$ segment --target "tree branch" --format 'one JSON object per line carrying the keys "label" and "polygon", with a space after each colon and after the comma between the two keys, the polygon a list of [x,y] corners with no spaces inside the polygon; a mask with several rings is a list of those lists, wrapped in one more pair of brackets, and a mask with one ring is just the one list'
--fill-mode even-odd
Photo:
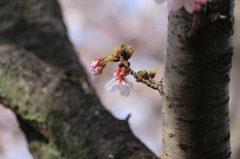
{"label": "tree branch", "polygon": [[114,119],[111,114],[104,109],[94,91],[87,80],[86,75],[83,69],[80,65],[66,34],[66,29],[63,23],[58,4],[55,0],[24,0],[26,1],[13,0],[10,2],[6,0],[0,0],[0,16],[1,20],[0,29],[0,68],[1,72],[0,77],[0,102],[14,110],[18,115],[22,127],[26,134],[33,134],[28,137],[31,150],[35,158],[47,159],[56,158],[63,158],[74,159],[78,158],[87,159],[101,159],[105,158],[128,159],[157,159],[138,139],[136,139],[132,134],[127,122]]}

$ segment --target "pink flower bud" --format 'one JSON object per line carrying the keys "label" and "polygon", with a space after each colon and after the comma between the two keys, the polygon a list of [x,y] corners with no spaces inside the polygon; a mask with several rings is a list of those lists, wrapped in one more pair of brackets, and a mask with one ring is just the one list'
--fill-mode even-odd
{"label": "pink flower bud", "polygon": [[99,62],[99,60],[93,60],[90,66],[91,69],[94,69],[96,66],[97,68],[97,66]]}
{"label": "pink flower bud", "polygon": [[90,66],[91,69],[94,69],[94,72],[91,72],[95,75],[97,75],[101,74],[103,69],[106,65],[106,63],[104,61],[105,58],[99,58],[101,59],[97,59],[93,60]]}
{"label": "pink flower bud", "polygon": [[207,0],[196,0],[196,3],[204,4],[207,3]]}
{"label": "pink flower bud", "polygon": [[101,66],[97,66],[94,70],[94,72],[91,72],[95,75],[98,75],[102,73],[103,68]]}
{"label": "pink flower bud", "polygon": [[195,2],[194,10],[196,11],[200,11],[201,9],[201,5],[196,3]]}
{"label": "pink flower bud", "polygon": [[97,59],[93,60],[90,66],[91,70],[92,69],[96,68],[99,64],[101,62],[105,59],[103,58],[99,58],[101,59]]}

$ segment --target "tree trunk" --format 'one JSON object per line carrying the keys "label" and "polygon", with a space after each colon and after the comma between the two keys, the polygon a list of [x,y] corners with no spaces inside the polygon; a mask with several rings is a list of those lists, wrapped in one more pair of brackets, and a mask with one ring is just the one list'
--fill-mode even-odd
{"label": "tree trunk", "polygon": [[22,128],[26,134],[29,142],[30,149],[36,159],[53,159],[57,158],[76,159],[105,159],[109,158],[120,159],[157,159],[138,139],[136,139],[132,134],[128,125],[127,121],[121,121],[114,119],[110,113],[104,110],[98,98],[89,84],[85,72],[79,63],[72,46],[68,40],[65,28],[58,4],[55,0],[0,0],[0,71],[0,102],[12,109],[16,112]]}
{"label": "tree trunk", "polygon": [[[169,16],[168,37],[168,42],[163,87],[164,92],[162,114],[163,112],[163,127],[162,131],[163,139],[163,149],[161,155],[162,159],[229,159],[231,153],[229,140],[230,136],[229,125],[229,113],[228,109],[229,93],[229,74],[233,52],[231,39],[233,32],[233,0],[213,0],[208,2],[206,8],[203,8],[200,15],[191,15],[182,10],[175,12],[170,12]],[[199,22],[195,23],[199,28],[193,26],[192,20],[199,16]]]}

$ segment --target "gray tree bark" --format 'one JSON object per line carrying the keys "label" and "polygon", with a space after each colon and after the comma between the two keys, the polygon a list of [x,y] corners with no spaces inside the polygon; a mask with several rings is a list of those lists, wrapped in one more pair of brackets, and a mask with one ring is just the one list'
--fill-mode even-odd
{"label": "gray tree bark", "polygon": [[213,0],[208,2],[206,6],[197,17],[200,19],[195,23],[198,28],[193,25],[192,21],[194,16],[187,13],[183,9],[176,12],[170,12],[169,16],[168,35],[168,42],[163,87],[164,94],[163,99],[163,128],[162,132],[163,136],[163,148],[161,156],[164,159],[229,159],[231,153],[229,140],[230,136],[229,125],[229,113],[228,109],[229,93],[229,71],[231,67],[231,63],[233,52],[232,42],[231,41],[233,33],[233,12],[234,0]]}
{"label": "gray tree bark", "polygon": [[140,141],[133,136],[128,125],[127,121],[120,121],[112,117],[112,115],[103,108],[98,98],[89,84],[84,70],[80,64],[66,33],[66,29],[61,14],[58,3],[54,0],[0,0],[0,88],[0,102],[15,111],[18,116],[21,126],[27,136],[31,152],[36,159],[65,159],[105,159],[109,158],[122,159],[157,159]]}

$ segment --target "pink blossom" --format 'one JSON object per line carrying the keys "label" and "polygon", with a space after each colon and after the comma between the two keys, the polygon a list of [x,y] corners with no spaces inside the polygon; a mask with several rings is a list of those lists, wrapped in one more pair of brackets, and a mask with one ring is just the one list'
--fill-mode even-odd
{"label": "pink blossom", "polygon": [[168,0],[168,6],[170,10],[174,11],[178,10],[182,7],[183,7],[185,8],[187,12],[192,13],[194,10],[194,0]]}
{"label": "pink blossom", "polygon": [[187,12],[192,13],[194,12],[192,11],[200,11],[201,7],[201,4],[204,4],[208,1],[206,0],[154,0],[158,3],[162,3],[166,1],[167,1],[168,7],[169,10],[172,11],[176,11],[182,8],[183,6]]}
{"label": "pink blossom", "polygon": [[96,68],[99,63],[100,60],[98,59],[94,59],[96,60],[93,60],[90,66],[91,70],[92,69]]}
{"label": "pink blossom", "polygon": [[207,3],[207,0],[195,0],[196,3],[204,4]]}
{"label": "pink blossom", "polygon": [[207,3],[207,0],[195,0],[194,9],[196,11],[200,11],[201,9],[201,4],[203,4]]}
{"label": "pink blossom", "polygon": [[92,73],[95,75],[97,75],[101,74],[103,69],[105,66],[97,66]]}
{"label": "pink blossom", "polygon": [[111,92],[117,89],[118,89],[121,95],[126,97],[129,96],[130,92],[130,88],[133,89],[133,84],[131,82],[130,83],[126,77],[129,73],[127,69],[123,67],[119,68],[117,68],[114,74],[114,76],[110,81],[106,83],[105,88],[107,91]]}
{"label": "pink blossom", "polygon": [[94,70],[92,73],[95,75],[97,75],[101,74],[103,69],[106,65],[106,63],[104,61],[105,58],[99,58],[101,59],[97,59],[93,60],[90,66],[91,69],[95,69]]}

